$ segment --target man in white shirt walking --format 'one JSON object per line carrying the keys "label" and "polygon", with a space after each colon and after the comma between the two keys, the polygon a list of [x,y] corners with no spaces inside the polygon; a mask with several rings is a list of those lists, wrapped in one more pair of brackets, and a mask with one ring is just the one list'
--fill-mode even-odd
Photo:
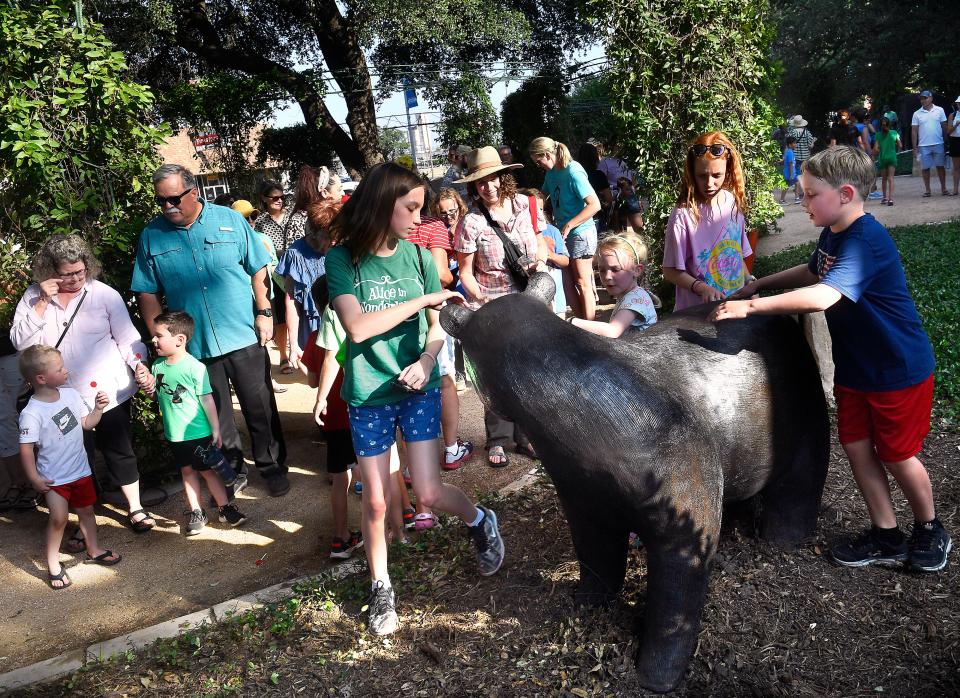
{"label": "man in white shirt walking", "polygon": [[945,159],[946,115],[941,107],[934,105],[932,93],[927,89],[920,93],[921,107],[913,115],[911,125],[914,156],[920,163],[925,192],[922,196],[928,199],[931,195],[930,184],[930,169],[936,166],[942,193],[945,197],[951,195],[946,187],[945,170]]}

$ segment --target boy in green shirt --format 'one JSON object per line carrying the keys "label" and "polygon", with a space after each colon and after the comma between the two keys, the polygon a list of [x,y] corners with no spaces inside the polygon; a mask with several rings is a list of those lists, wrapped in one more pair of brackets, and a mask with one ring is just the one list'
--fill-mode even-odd
{"label": "boy in green shirt", "polygon": [[180,466],[189,512],[189,518],[185,528],[185,536],[195,536],[204,528],[208,519],[200,504],[200,474],[219,509],[219,521],[235,527],[244,523],[246,518],[235,505],[229,503],[225,486],[217,474],[205,460],[209,447],[221,447],[219,423],[206,366],[187,352],[186,347],[194,331],[194,322],[189,314],[180,311],[160,313],[154,320],[153,344],[159,357],[150,368],[152,378],[146,392],[159,401],[165,435],[175,460]]}

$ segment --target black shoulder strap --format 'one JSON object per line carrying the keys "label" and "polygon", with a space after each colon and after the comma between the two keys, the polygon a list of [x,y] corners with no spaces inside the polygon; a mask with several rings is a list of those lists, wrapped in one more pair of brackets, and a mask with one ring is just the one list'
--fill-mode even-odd
{"label": "black shoulder strap", "polygon": [[420,245],[415,245],[418,258],[420,272],[422,284],[425,289],[425,269],[423,260],[422,249]]}
{"label": "black shoulder strap", "polygon": [[484,216],[490,228],[493,229],[499,238],[506,251],[509,246],[516,250],[517,256],[520,256],[520,252],[516,245],[504,232],[498,222],[494,220],[486,207],[482,202],[478,201],[477,205],[479,209]]}
{"label": "black shoulder strap", "polygon": [[74,311],[59,337],[54,347],[56,350],[60,345],[73,322],[87,294],[87,289],[85,289]]}

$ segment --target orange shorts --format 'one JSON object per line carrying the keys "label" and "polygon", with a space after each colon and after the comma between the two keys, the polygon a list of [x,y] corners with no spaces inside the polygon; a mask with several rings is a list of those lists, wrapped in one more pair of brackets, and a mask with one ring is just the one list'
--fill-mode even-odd
{"label": "orange shorts", "polygon": [[837,385],[834,389],[837,406],[838,433],[841,444],[853,443],[865,439],[872,440],[880,460],[887,463],[894,463],[906,460],[919,453],[930,427],[934,383],[932,375],[920,384],[897,390],[877,392],[860,391]]}
{"label": "orange shorts", "polygon": [[62,497],[75,509],[93,505],[97,501],[95,489],[92,477],[88,475],[78,480],[61,485],[51,486],[50,489]]}

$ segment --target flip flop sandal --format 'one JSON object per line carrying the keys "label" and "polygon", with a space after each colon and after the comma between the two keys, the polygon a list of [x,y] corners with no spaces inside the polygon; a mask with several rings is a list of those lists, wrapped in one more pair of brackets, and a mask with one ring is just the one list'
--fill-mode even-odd
{"label": "flip flop sandal", "polygon": [[417,531],[420,531],[432,528],[436,525],[436,517],[431,513],[427,512],[417,513],[414,519],[414,526]]}
{"label": "flip flop sandal", "polygon": [[[496,446],[488,449],[488,464],[494,468],[501,468],[509,465],[509,457],[501,446]],[[495,462],[491,460],[493,458],[501,458],[502,462]]]}
{"label": "flip flop sandal", "polygon": [[287,375],[294,373],[295,369],[291,365],[288,359],[285,359],[280,362],[280,373]]}
{"label": "flip flop sandal", "polygon": [[922,194],[922,198],[929,198],[932,196],[930,192],[924,192],[926,193]]}
{"label": "flip flop sandal", "polygon": [[71,536],[64,541],[63,547],[65,551],[71,554],[78,554],[86,550],[86,544],[81,531],[77,528]]}
{"label": "flip flop sandal", "polygon": [[[65,568],[61,566],[61,572],[56,575],[48,573],[48,583],[52,590],[60,590],[68,588],[72,585],[72,581],[67,574]],[[54,586],[53,582],[60,582],[61,586]]]}
{"label": "flip flop sandal", "polygon": [[[16,510],[26,511],[36,508],[37,502],[39,495],[36,491],[31,488],[26,488],[16,487],[11,489],[10,497],[12,502],[12,508]],[[14,489],[18,492],[15,497],[11,494]]]}
{"label": "flip flop sandal", "polygon": [[105,550],[105,552],[95,557],[87,556],[84,562],[88,564],[96,564],[104,566],[114,566],[122,560],[122,556],[118,554],[116,555],[110,550]]}
{"label": "flip flop sandal", "polygon": [[[132,530],[137,533],[143,533],[152,529],[156,526],[156,522],[154,519],[148,512],[143,509],[139,509],[130,512],[127,516],[128,522]],[[134,521],[134,517],[139,514],[145,514],[144,518]]]}

